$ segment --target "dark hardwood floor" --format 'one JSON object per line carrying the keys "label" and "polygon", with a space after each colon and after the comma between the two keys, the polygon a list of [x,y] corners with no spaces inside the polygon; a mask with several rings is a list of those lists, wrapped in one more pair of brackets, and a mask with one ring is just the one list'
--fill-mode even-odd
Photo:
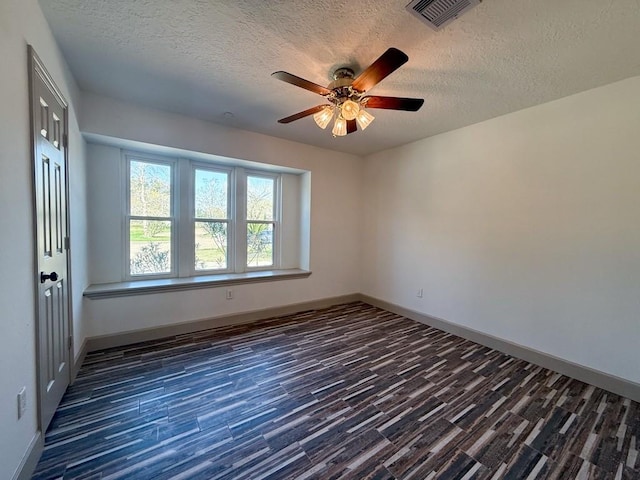
{"label": "dark hardwood floor", "polygon": [[45,449],[34,477],[38,479],[349,479],[534,479],[640,479],[640,409],[638,403],[360,302],[235,327],[223,328],[88,354],[75,384],[68,389],[46,435]]}

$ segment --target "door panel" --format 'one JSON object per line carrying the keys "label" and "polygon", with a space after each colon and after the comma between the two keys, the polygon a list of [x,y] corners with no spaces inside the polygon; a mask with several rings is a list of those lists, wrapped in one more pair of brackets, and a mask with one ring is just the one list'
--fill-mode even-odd
{"label": "door panel", "polygon": [[34,150],[34,201],[36,250],[38,297],[37,337],[38,341],[38,378],[40,421],[42,431],[46,429],[69,383],[71,357],[68,278],[67,219],[67,195],[66,148],[65,144],[67,105],[34,53],[30,50],[31,97]]}

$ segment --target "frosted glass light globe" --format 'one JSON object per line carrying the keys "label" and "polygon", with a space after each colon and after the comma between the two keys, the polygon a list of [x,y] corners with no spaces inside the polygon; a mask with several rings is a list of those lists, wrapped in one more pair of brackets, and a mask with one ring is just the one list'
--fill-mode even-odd
{"label": "frosted glass light globe", "polygon": [[332,132],[333,136],[343,136],[347,134],[346,127],[346,120],[340,116],[336,119]]}
{"label": "frosted glass light globe", "polygon": [[357,117],[356,116],[356,121],[361,130],[365,130],[371,123],[374,119],[375,117],[365,110],[361,109]]}
{"label": "frosted glass light globe", "polygon": [[341,109],[342,115],[344,119],[349,120],[354,120],[357,116],[360,110],[359,104],[351,100],[347,100],[341,104]]}
{"label": "frosted glass light globe", "polygon": [[320,128],[324,129],[329,125],[330,121],[333,116],[333,109],[329,106],[327,106],[315,114],[314,113],[313,117],[316,123]]}

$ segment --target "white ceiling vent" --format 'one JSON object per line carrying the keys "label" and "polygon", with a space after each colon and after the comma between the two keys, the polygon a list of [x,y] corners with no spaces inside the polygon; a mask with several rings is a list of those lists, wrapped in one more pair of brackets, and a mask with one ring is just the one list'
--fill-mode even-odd
{"label": "white ceiling vent", "polygon": [[439,30],[465,12],[482,2],[482,0],[415,0],[406,6],[407,10],[434,30]]}

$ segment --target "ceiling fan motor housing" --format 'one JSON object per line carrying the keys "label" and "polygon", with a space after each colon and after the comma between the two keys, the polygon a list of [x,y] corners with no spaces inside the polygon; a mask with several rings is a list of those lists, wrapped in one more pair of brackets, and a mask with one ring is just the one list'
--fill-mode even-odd
{"label": "ceiling fan motor housing", "polygon": [[334,80],[329,84],[327,88],[331,90],[334,90],[350,86],[353,82],[355,77],[354,72],[351,68],[345,67],[341,67],[334,71],[332,76]]}

